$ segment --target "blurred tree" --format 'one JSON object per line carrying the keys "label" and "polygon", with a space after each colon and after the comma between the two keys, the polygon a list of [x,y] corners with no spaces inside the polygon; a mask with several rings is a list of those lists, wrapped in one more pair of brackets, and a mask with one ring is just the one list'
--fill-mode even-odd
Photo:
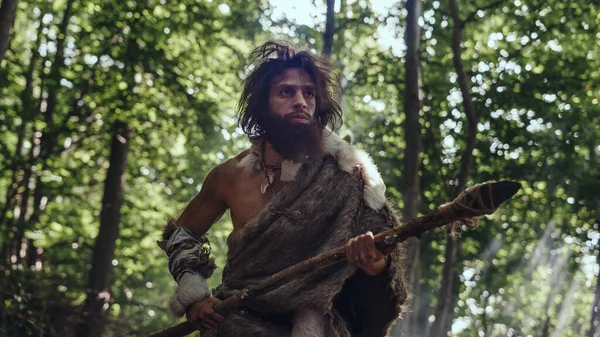
{"label": "blurred tree", "polygon": [[327,8],[326,17],[326,24],[325,30],[323,34],[323,45],[322,54],[324,55],[331,56],[333,48],[333,41],[335,30],[335,11],[334,13],[335,0],[327,0],[326,3]]}
{"label": "blurred tree", "polygon": [[[453,24],[452,35],[452,43],[453,63],[456,73],[462,99],[464,113],[467,117],[467,133],[465,149],[460,159],[460,169],[458,174],[456,188],[454,196],[460,194],[466,187],[468,178],[471,170],[473,159],[473,152],[475,145],[477,134],[477,126],[480,119],[481,112],[474,109],[469,86],[463,65],[461,47],[461,37],[464,24],[460,17],[458,6],[456,0],[449,0],[449,5]],[[460,249],[460,238],[455,238],[449,235],[446,241],[446,250],[439,296],[435,312],[435,320],[431,327],[429,337],[441,336],[441,331],[446,324],[446,317],[452,314],[452,304],[451,300],[453,292],[452,290],[455,276],[456,260],[458,252]]]}
{"label": "blurred tree", "polygon": [[[419,118],[421,105],[421,77],[420,52],[421,30],[418,23],[418,19],[421,15],[421,0],[409,0],[406,2],[407,14],[406,41],[407,50],[405,66],[406,82],[404,94],[404,109],[405,117],[404,126],[405,148],[403,156],[403,163],[404,167],[403,174],[404,183],[403,190],[403,203],[402,216],[406,219],[411,219],[418,216],[420,191],[420,177],[419,172],[422,165],[421,156],[421,127]],[[408,304],[413,308],[404,323],[407,335],[414,336],[421,335],[417,321],[420,304],[419,300],[420,266],[419,242],[417,238],[413,238],[405,243],[408,275],[412,291],[413,303]]]}
{"label": "blurred tree", "polygon": [[76,336],[87,337],[101,336],[105,328],[107,315],[110,305],[110,288],[113,260],[115,253],[116,241],[118,237],[121,214],[121,208],[123,201],[123,195],[127,162],[131,132],[127,124],[120,121],[114,121],[113,132],[110,148],[109,166],[104,186],[104,195],[102,201],[102,209],[100,215],[100,229],[94,245],[91,269],[89,273],[89,284],[85,303],[82,310],[82,321],[77,328]]}
{"label": "blurred tree", "polygon": [[[592,303],[591,318],[590,326],[589,331],[589,337],[596,337],[600,336],[600,276],[598,276],[596,282],[594,299]],[[597,261],[600,261],[600,239],[596,248],[598,250]],[[600,220],[596,220],[597,224]]]}
{"label": "blurred tree", "polygon": [[0,7],[0,66],[1,64],[5,53],[9,46],[9,38],[11,29],[14,23],[17,6],[17,0],[2,0]]}

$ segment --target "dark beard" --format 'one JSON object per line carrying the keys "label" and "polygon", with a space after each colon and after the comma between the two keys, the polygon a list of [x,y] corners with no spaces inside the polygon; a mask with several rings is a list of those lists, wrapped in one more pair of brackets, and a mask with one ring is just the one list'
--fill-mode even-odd
{"label": "dark beard", "polygon": [[276,115],[265,116],[261,122],[261,126],[265,132],[264,139],[270,143],[275,150],[285,159],[296,162],[306,162],[314,160],[320,157],[323,152],[323,130],[320,124],[312,117],[309,124],[289,123],[292,115],[290,114],[283,118]]}

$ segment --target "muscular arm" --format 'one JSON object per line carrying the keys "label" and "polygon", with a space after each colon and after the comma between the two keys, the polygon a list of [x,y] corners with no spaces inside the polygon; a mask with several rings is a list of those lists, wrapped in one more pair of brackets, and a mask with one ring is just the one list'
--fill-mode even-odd
{"label": "muscular arm", "polygon": [[[199,237],[205,234],[212,226],[224,213],[228,207],[225,196],[225,193],[228,189],[227,163],[225,163],[216,167],[208,174],[203,183],[200,191],[186,207],[176,222],[176,226],[186,228],[192,231],[195,236]],[[190,300],[186,300],[183,306],[187,314],[188,320],[197,326],[202,326],[206,329],[212,328],[218,325],[224,318],[214,311],[214,306],[220,302],[217,298],[201,296],[197,297],[201,299],[188,304]],[[194,289],[199,288],[195,284]]]}
{"label": "muscular arm", "polygon": [[224,213],[228,208],[225,198],[225,193],[228,181],[227,174],[227,162],[216,167],[208,174],[203,183],[200,191],[186,207],[176,222],[178,226],[184,227],[189,229],[198,237],[206,233],[211,227]]}

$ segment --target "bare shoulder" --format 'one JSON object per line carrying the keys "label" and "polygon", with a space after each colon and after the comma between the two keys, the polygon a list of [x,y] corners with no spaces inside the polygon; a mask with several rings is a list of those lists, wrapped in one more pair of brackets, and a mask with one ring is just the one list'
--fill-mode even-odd
{"label": "bare shoulder", "polygon": [[215,184],[219,186],[224,188],[231,187],[231,185],[235,183],[236,178],[239,177],[243,170],[239,165],[240,161],[247,156],[251,151],[248,149],[231,158],[215,167],[209,174],[207,177],[207,181],[209,180]]}
{"label": "bare shoulder", "polygon": [[197,235],[202,235],[208,231],[211,227],[224,213],[228,208],[232,208],[232,202],[235,201],[233,191],[238,183],[239,169],[237,165],[240,155],[242,159],[246,151],[213,168],[205,178],[200,191],[186,207],[177,221],[179,225],[190,229]]}
{"label": "bare shoulder", "polygon": [[233,163],[235,163],[235,166],[238,167],[238,165],[246,156],[250,154],[251,150],[252,149],[247,149],[245,150],[229,160],[230,161]]}

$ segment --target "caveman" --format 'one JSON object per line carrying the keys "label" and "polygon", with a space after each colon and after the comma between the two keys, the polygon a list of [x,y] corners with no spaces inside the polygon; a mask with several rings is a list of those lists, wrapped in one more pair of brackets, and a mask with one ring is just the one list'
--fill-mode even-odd
{"label": "caveman", "polygon": [[[341,124],[342,110],[333,98],[338,81],[326,59],[284,43],[271,41],[254,50],[251,56],[253,68],[246,79],[238,106],[240,126],[252,144],[250,148],[214,168],[207,176],[198,195],[190,202],[178,218],[167,225],[161,245],[169,257],[169,269],[179,285],[169,307],[177,315],[187,314],[189,321],[219,337],[259,336],[324,337],[385,336],[392,322],[400,315],[407,296],[400,246],[391,252],[382,252],[375,247],[373,235],[400,224],[385,197],[385,187],[376,167],[367,154],[342,139],[333,130]],[[246,300],[242,307],[224,317],[215,312],[214,307],[222,300],[242,289],[259,283],[277,272],[311,257],[345,245],[347,261],[308,273],[268,293]],[[208,240],[205,234],[227,209],[230,213],[234,229],[228,239],[228,254],[221,285],[211,293],[205,281],[216,267],[206,247]]]}

